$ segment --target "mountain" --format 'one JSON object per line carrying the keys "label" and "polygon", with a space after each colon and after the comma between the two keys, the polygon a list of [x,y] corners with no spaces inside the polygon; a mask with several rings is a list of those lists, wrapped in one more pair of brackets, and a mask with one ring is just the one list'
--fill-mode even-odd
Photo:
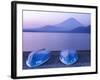
{"label": "mountain", "polygon": [[70,19],[64,21],[54,26],[57,26],[60,30],[64,30],[68,31],[76,28],[80,26],[84,26],[82,24],[75,19],[74,18],[70,18]]}
{"label": "mountain", "polygon": [[77,33],[89,33],[90,31],[90,26],[85,27],[79,22],[75,19],[74,18],[70,18],[70,19],[64,21],[58,24],[54,25],[47,25],[43,27],[39,28],[31,29],[23,29],[24,32],[66,32],[71,33],[69,32],[74,33],[72,32]]}

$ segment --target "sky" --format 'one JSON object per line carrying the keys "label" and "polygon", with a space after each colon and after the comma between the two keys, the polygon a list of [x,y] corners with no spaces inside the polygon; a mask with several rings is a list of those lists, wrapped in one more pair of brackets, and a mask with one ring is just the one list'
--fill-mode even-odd
{"label": "sky", "polygon": [[70,18],[74,18],[78,21],[85,26],[89,25],[91,22],[90,20],[91,20],[90,17],[91,19],[91,15],[89,13],[85,14],[87,13],[83,14],[85,13],[69,13],[65,12],[67,13],[54,12],[50,12],[36,11],[23,11],[23,28],[26,29],[40,28],[45,26],[48,25],[54,25],[62,22]]}

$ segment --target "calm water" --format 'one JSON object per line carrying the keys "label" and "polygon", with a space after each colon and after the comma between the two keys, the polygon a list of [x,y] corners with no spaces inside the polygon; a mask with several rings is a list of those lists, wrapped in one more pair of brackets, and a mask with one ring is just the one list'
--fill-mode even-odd
{"label": "calm water", "polygon": [[42,48],[46,48],[52,50],[60,50],[68,48],[74,48],[80,50],[89,50],[90,48],[90,34],[82,33],[73,33],[75,34],[71,33],[51,33],[37,32],[23,32],[23,51],[30,51],[40,49]]}

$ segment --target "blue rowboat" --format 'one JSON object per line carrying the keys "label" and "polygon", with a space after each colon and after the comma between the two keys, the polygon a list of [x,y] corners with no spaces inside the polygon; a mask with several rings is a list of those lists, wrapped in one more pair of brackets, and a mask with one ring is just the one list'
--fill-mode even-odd
{"label": "blue rowboat", "polygon": [[66,65],[71,65],[77,62],[78,58],[78,55],[76,50],[74,49],[65,49],[67,50],[62,50],[60,53],[60,57],[59,57],[61,62]]}
{"label": "blue rowboat", "polygon": [[45,49],[39,49],[41,50],[31,52],[29,55],[27,60],[26,61],[26,65],[29,67],[37,67],[48,61],[50,57],[50,51],[49,51]]}

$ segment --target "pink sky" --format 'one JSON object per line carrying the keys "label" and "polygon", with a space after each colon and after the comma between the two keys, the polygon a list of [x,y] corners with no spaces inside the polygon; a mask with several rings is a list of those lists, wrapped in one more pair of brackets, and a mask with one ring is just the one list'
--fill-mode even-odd
{"label": "pink sky", "polygon": [[73,17],[74,18],[78,20],[79,22],[85,26],[89,25],[91,22],[90,23],[91,18],[90,20],[91,15],[90,14],[86,14],[82,13],[84,14],[80,13],[65,13],[51,12],[44,12],[40,11],[42,12],[38,11],[23,11],[23,25],[24,29],[33,28],[37,28],[42,27],[46,25],[54,25],[64,21],[65,20],[66,20]]}

